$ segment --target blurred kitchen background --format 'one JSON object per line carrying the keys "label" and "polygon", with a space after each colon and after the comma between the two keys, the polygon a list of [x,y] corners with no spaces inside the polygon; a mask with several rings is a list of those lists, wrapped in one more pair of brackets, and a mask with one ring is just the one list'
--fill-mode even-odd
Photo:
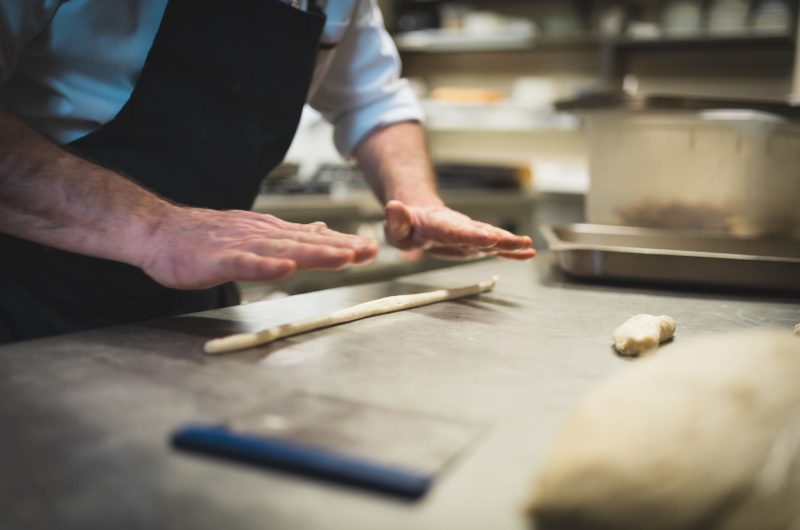
{"label": "blurred kitchen background", "polygon": [[[537,249],[547,246],[535,228],[542,223],[574,223],[586,221],[637,226],[659,226],[663,218],[680,219],[690,228],[747,234],[796,232],[800,219],[795,205],[800,201],[800,135],[792,102],[800,102],[800,79],[796,47],[798,0],[471,0],[380,0],[386,23],[395,38],[405,70],[425,107],[430,147],[443,196],[449,205],[470,215],[534,237]],[[382,238],[382,212],[353,167],[336,153],[331,140],[331,127],[308,108],[286,162],[267,178],[255,209],[297,222],[325,221],[334,228]],[[375,263],[345,271],[302,273],[280,284],[244,284],[246,301],[386,278],[449,264],[383,247]],[[747,201],[760,204],[763,210],[741,213]],[[637,186],[645,190],[623,204]],[[591,175],[594,196],[587,201]]]}

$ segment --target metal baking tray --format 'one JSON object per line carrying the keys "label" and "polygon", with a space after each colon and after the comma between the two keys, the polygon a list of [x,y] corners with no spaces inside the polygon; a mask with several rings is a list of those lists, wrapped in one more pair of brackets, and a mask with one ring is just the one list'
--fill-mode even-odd
{"label": "metal baking tray", "polygon": [[585,224],[544,225],[540,229],[561,269],[568,274],[579,278],[658,283],[683,284],[699,286],[723,286],[739,288],[800,291],[800,239],[788,239],[746,238],[689,231],[678,231],[620,226]]}

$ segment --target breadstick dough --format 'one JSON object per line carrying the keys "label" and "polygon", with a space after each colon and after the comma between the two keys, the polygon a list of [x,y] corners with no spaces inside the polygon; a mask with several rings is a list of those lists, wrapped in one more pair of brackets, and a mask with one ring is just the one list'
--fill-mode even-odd
{"label": "breadstick dough", "polygon": [[489,280],[457,288],[437,290],[414,294],[389,296],[353,306],[325,315],[288,323],[265,329],[255,333],[242,333],[208,341],[204,347],[206,354],[214,355],[265,344],[274,340],[378,315],[404,310],[435,303],[483,293],[492,290],[498,281],[498,277],[494,276]]}
{"label": "breadstick dough", "polygon": [[657,348],[659,344],[669,339],[674,335],[676,328],[676,322],[670,317],[665,315],[657,316],[646,314],[639,314],[630,318],[613,332],[614,347],[620,354],[628,356],[636,356],[648,350]]}
{"label": "breadstick dough", "polygon": [[800,341],[783,331],[754,330],[684,342],[659,355],[644,358],[596,387],[581,401],[564,422],[540,468],[529,508],[538,530],[585,529],[716,530],[771,530],[795,528],[800,515]]}

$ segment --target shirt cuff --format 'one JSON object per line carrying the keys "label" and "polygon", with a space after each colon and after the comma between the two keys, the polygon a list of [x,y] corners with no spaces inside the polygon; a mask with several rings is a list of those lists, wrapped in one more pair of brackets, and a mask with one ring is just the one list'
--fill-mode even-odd
{"label": "shirt cuff", "polygon": [[341,155],[346,158],[350,158],[358,145],[373,129],[396,123],[406,121],[424,121],[424,112],[415,94],[406,79],[400,79],[392,89],[391,93],[368,103],[340,117],[334,124],[334,144]]}

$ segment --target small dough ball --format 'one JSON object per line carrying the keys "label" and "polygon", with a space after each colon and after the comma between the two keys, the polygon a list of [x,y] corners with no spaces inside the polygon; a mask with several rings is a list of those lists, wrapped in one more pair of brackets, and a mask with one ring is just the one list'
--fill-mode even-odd
{"label": "small dough ball", "polygon": [[659,344],[669,339],[674,335],[676,328],[676,322],[670,317],[665,315],[657,316],[646,314],[639,314],[630,318],[613,332],[614,347],[620,354],[628,356],[636,356],[646,351],[657,348]]}
{"label": "small dough ball", "polygon": [[800,341],[782,331],[753,330],[681,343],[662,355],[647,357],[604,382],[588,394],[565,421],[541,467],[528,510],[538,530],[637,529],[664,530],[773,530],[794,528],[800,517]]}

